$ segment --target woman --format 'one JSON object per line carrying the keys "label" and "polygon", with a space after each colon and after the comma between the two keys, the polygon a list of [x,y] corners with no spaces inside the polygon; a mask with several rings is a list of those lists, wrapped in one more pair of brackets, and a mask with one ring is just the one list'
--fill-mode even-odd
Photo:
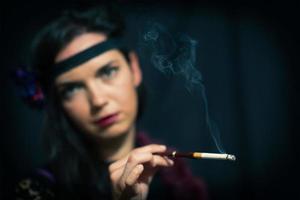
{"label": "woman", "polygon": [[19,182],[16,195],[20,198],[31,199],[37,198],[46,199],[165,199],[203,199],[205,195],[203,185],[198,179],[193,177],[180,160],[172,160],[159,154],[166,151],[166,146],[152,143],[145,135],[137,132],[135,124],[140,106],[138,100],[138,90],[142,81],[142,75],[137,56],[133,51],[128,51],[121,42],[124,26],[118,13],[107,7],[99,7],[83,11],[69,11],[43,29],[34,41],[32,57],[32,66],[37,76],[46,100],[47,118],[44,134],[49,153],[49,163],[32,174],[26,179]]}

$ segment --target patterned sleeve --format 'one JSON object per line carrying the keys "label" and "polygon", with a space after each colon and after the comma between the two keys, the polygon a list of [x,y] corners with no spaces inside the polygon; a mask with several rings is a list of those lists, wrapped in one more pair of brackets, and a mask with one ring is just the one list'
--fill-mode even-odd
{"label": "patterned sleeve", "polygon": [[53,182],[52,184],[46,177],[40,176],[34,175],[36,176],[31,176],[27,178],[21,180],[16,184],[15,191],[15,199],[18,200],[53,200],[55,199],[55,195],[53,187]]}

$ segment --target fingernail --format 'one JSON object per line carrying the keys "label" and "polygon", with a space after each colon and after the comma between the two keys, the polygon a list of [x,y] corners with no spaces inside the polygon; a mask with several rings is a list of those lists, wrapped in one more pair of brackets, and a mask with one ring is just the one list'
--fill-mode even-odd
{"label": "fingernail", "polygon": [[166,149],[166,146],[164,145],[160,145],[161,150],[162,149]]}
{"label": "fingernail", "polygon": [[174,165],[174,161],[170,159],[168,159],[170,164],[173,165]]}

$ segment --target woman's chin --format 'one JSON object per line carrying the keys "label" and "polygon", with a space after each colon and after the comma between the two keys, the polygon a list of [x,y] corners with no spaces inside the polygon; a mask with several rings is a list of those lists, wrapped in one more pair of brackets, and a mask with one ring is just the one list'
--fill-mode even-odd
{"label": "woman's chin", "polygon": [[113,124],[113,125],[105,127],[105,128],[98,129],[94,130],[88,134],[99,139],[111,139],[125,135],[125,134],[130,132],[131,129],[130,126],[122,124]]}

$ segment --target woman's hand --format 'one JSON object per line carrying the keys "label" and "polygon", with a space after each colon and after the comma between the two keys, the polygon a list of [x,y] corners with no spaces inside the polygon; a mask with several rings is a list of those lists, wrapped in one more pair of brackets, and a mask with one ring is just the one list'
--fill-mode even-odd
{"label": "woman's hand", "polygon": [[137,199],[142,200],[146,199],[149,190],[149,186],[154,175],[158,168],[163,167],[167,167],[171,166],[175,163],[168,158],[159,155],[155,155],[155,153],[160,153],[166,151],[166,146],[162,145],[152,144],[138,148],[137,148],[130,152],[128,156],[111,164],[109,168],[110,177],[113,185],[113,193],[114,199]]}

